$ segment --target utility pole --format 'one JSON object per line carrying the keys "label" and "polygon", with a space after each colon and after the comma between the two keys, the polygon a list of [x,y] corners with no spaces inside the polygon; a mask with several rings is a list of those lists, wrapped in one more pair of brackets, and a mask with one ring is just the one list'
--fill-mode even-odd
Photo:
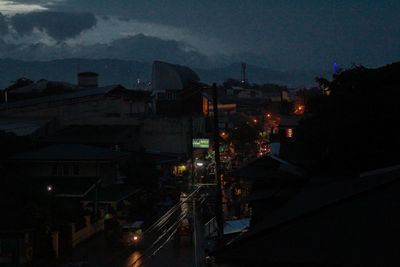
{"label": "utility pole", "polygon": [[215,177],[217,186],[216,191],[216,204],[215,209],[216,217],[218,228],[218,238],[221,239],[223,234],[223,225],[224,227],[222,212],[222,198],[221,183],[220,162],[219,143],[219,139],[218,110],[218,102],[217,87],[215,83],[213,83],[213,101],[214,123],[214,140],[215,162]]}
{"label": "utility pole", "polygon": [[198,259],[197,236],[197,230],[196,205],[196,199],[194,196],[192,201],[193,203],[193,227],[193,232],[194,250],[194,255],[195,267],[199,266],[198,265]]}
{"label": "utility pole", "polygon": [[194,171],[195,173],[194,159],[194,155],[193,140],[194,136],[193,125],[193,114],[191,111],[190,116],[190,147],[189,149],[191,157],[191,179],[192,187],[194,190],[195,182],[195,176]]}

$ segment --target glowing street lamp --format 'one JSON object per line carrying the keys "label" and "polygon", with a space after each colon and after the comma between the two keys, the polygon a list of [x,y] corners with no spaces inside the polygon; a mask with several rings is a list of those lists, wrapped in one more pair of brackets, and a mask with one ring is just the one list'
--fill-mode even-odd
{"label": "glowing street lamp", "polygon": [[204,166],[204,163],[202,162],[196,162],[196,166],[199,167],[200,167]]}
{"label": "glowing street lamp", "polygon": [[296,114],[300,114],[304,113],[304,106],[302,105],[298,105],[296,108],[295,112]]}
{"label": "glowing street lamp", "polygon": [[53,186],[52,185],[48,185],[46,188],[48,192],[54,191],[53,190]]}

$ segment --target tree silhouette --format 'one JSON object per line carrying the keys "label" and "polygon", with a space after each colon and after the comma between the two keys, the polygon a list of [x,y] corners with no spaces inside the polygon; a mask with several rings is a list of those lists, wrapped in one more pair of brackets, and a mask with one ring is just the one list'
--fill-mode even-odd
{"label": "tree silhouette", "polygon": [[368,69],[362,66],[355,66],[334,76],[332,81],[328,82],[324,79],[317,79],[323,86],[328,86],[331,91],[331,96],[320,95],[310,98],[307,109],[312,114],[300,124],[297,134],[297,141],[305,144],[308,156],[317,160],[320,168],[331,173],[357,173],[364,170],[378,168],[398,163],[397,157],[391,156],[398,153],[399,145],[399,139],[393,125],[397,124],[400,111],[398,101],[400,94],[398,87],[400,80],[400,63],[395,63],[378,69]]}

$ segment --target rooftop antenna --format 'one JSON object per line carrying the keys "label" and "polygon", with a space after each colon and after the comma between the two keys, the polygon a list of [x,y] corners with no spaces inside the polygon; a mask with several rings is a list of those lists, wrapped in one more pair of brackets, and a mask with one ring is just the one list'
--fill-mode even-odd
{"label": "rooftop antenna", "polygon": [[241,81],[243,84],[246,83],[246,63],[244,62],[243,61],[241,65],[242,81]]}

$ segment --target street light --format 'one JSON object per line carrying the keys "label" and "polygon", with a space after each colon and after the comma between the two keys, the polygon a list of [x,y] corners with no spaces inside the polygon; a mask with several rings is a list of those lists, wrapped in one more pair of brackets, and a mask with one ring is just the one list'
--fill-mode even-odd
{"label": "street light", "polygon": [[46,188],[48,192],[54,191],[53,190],[53,186],[52,185],[48,185]]}
{"label": "street light", "polygon": [[204,166],[204,163],[202,162],[196,162],[196,166],[199,167],[200,167]]}

